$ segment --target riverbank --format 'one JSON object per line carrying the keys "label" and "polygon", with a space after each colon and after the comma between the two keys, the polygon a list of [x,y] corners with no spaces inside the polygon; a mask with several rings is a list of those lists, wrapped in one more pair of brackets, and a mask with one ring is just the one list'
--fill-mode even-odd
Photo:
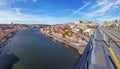
{"label": "riverbank", "polygon": [[3,46],[5,46],[9,43],[11,38],[14,37],[17,32],[21,30],[27,29],[29,28],[24,28],[14,31],[12,31],[6,35],[4,37],[0,39],[0,48]]}
{"label": "riverbank", "polygon": [[0,48],[4,46],[9,42],[10,42],[9,38],[10,40],[13,36],[14,38],[14,34],[15,35],[17,31],[13,31],[11,32],[5,36],[0,40]]}
{"label": "riverbank", "polygon": [[[65,44],[66,45],[67,45],[77,50],[80,55],[82,55],[83,52],[85,48],[85,44],[81,44],[68,41],[67,39],[58,37],[51,34],[45,32],[41,29],[40,28],[40,32],[46,35],[47,36],[52,38],[52,39]],[[67,46],[66,48],[68,48]]]}

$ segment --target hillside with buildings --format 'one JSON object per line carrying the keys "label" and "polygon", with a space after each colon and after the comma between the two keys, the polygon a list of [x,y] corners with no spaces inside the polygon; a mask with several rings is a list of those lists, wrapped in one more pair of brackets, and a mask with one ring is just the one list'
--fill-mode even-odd
{"label": "hillside with buildings", "polygon": [[120,20],[114,20],[112,21],[105,21],[99,25],[103,26],[108,27],[116,28],[120,29]]}
{"label": "hillside with buildings", "polygon": [[77,21],[64,24],[58,24],[45,27],[41,29],[41,33],[42,32],[48,36],[53,38],[53,39],[66,44],[67,45],[75,47],[73,48],[79,47],[77,48],[81,48],[82,51],[79,53],[83,52],[84,49],[87,43],[94,31],[95,27],[94,22],[90,21],[86,21],[78,20]]}
{"label": "hillside with buildings", "polygon": [[14,32],[18,31],[22,29],[30,28],[37,27],[36,25],[32,25],[20,24],[0,24],[0,39],[1,39],[5,36],[12,32]]}

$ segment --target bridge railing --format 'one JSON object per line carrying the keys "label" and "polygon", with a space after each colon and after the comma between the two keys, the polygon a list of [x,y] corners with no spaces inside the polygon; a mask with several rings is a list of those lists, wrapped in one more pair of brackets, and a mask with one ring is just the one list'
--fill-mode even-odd
{"label": "bridge railing", "polygon": [[[89,67],[91,63],[91,56],[94,44],[94,35],[95,34],[91,35],[91,37],[88,42],[84,51],[82,55],[78,61],[75,67],[73,68],[76,69],[89,69],[91,67]],[[98,29],[98,26],[95,26],[95,29],[94,34],[96,30],[97,27]]]}
{"label": "bridge railing", "polygon": [[93,47],[93,41],[94,35],[92,35],[88,43],[89,44],[87,44],[82,56],[81,56],[74,69],[89,69],[89,65],[91,64],[91,55]]}

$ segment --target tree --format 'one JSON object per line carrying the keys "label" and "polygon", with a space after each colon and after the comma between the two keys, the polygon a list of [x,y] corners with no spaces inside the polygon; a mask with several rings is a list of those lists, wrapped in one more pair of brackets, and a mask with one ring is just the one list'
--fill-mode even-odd
{"label": "tree", "polygon": [[79,31],[82,35],[83,33],[83,29],[80,28]]}
{"label": "tree", "polygon": [[87,25],[87,28],[95,28],[95,26],[93,25]]}

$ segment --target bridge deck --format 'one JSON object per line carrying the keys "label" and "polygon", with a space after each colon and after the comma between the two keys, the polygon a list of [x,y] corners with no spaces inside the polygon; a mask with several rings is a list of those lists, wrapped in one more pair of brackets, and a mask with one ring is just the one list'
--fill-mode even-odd
{"label": "bridge deck", "polygon": [[115,60],[114,62],[115,57],[113,52],[112,49],[111,47],[110,49],[109,43],[104,35],[104,34],[100,29],[100,27],[97,27],[94,33],[94,34],[89,41],[83,53],[83,54],[75,67],[75,69],[117,69],[118,65],[117,66]]}
{"label": "bridge deck", "polygon": [[99,29],[97,29],[95,33],[94,39],[95,39],[94,43],[95,43],[93,47],[92,55],[91,60],[92,58],[91,64],[90,68],[91,66],[91,69],[115,69],[115,68],[112,63],[110,59],[110,54],[108,49],[104,41],[103,40],[102,34],[101,33]]}

